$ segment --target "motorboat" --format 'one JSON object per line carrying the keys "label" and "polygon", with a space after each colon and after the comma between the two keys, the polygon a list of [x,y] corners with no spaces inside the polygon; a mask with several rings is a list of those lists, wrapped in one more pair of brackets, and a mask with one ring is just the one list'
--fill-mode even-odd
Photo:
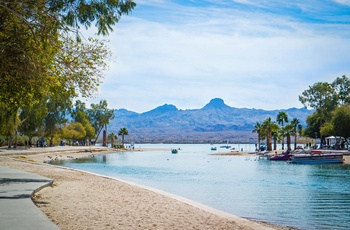
{"label": "motorboat", "polygon": [[177,154],[178,152],[178,150],[176,149],[171,149],[171,153],[173,154]]}
{"label": "motorboat", "polygon": [[217,150],[217,147],[211,147],[211,151],[212,149],[213,151]]}
{"label": "motorboat", "polygon": [[321,150],[313,150],[309,153],[303,154],[297,154],[290,157],[289,160],[290,163],[299,164],[330,164],[343,163],[344,160],[343,157],[344,154],[340,152],[324,152]]}
{"label": "motorboat", "polygon": [[293,154],[285,153],[283,154],[278,154],[270,157],[269,160],[276,161],[286,161],[290,159],[291,156],[292,158]]}

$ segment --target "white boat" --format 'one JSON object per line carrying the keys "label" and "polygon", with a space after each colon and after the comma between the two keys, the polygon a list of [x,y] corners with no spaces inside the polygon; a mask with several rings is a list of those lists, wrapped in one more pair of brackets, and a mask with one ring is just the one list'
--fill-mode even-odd
{"label": "white boat", "polygon": [[343,158],[343,153],[331,152],[327,153],[323,153],[320,151],[315,152],[315,151],[310,152],[312,153],[302,154],[296,154],[290,157],[289,159],[289,163],[302,164],[328,164],[343,163],[344,159]]}
{"label": "white boat", "polygon": [[211,147],[211,151],[212,149],[213,151],[217,150],[217,147]]}

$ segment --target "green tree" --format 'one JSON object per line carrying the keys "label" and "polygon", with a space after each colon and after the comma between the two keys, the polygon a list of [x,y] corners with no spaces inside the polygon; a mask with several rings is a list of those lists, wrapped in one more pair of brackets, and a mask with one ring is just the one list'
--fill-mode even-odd
{"label": "green tree", "polygon": [[294,128],[293,124],[289,123],[291,124],[287,124],[284,128],[284,131],[285,135],[287,138],[287,152],[290,152],[291,150],[291,136],[294,135]]}
{"label": "green tree", "polygon": [[125,136],[125,135],[129,135],[129,133],[127,129],[125,128],[121,128],[118,133],[118,135],[122,136],[122,144],[124,148],[125,138],[124,140]]}
{"label": "green tree", "polygon": [[[276,121],[279,123],[277,124],[280,124],[283,131],[285,123],[289,122],[288,121],[288,116],[286,112],[282,111],[278,113]],[[281,141],[282,139],[282,150],[284,150],[284,137],[285,137],[282,131]]]}
{"label": "green tree", "polygon": [[92,125],[89,119],[89,116],[86,107],[85,103],[79,100],[77,100],[75,104],[75,108],[72,110],[71,114],[74,121],[77,122],[81,123],[86,131],[86,134],[84,142],[85,143],[86,138],[88,141],[89,144],[94,137],[95,137],[96,131],[94,127]]}
{"label": "green tree", "polygon": [[[99,34],[106,35],[113,30],[112,26],[119,21],[121,16],[130,13],[136,5],[132,0],[115,0],[111,1],[97,0],[88,1],[74,0],[14,0],[10,1],[0,1],[0,103],[1,120],[13,123],[0,128],[8,135],[13,135],[18,126],[15,120],[22,108],[28,108],[40,104],[45,97],[56,98],[56,94],[63,95],[71,100],[79,95],[86,96],[92,96],[101,82],[102,72],[106,67],[105,60],[110,54],[103,42],[91,39],[83,41],[80,37],[80,25],[88,29],[94,22]],[[76,39],[72,38],[72,31],[76,35]]]}
{"label": "green tree", "polygon": [[22,108],[19,116],[21,121],[21,125],[19,127],[19,132],[20,132],[25,135],[28,136],[28,144],[32,144],[33,142],[33,137],[39,135],[39,131],[43,129],[44,123],[44,119],[47,114],[47,108],[45,102],[46,101],[41,101],[41,102],[29,107],[24,107]]}
{"label": "green tree", "polygon": [[272,150],[272,134],[276,132],[278,132],[277,131],[279,127],[272,119],[273,118],[269,117],[263,121],[262,126],[263,133],[265,134],[266,138],[267,146],[267,150],[270,151]]}
{"label": "green tree", "polygon": [[292,123],[290,123],[293,128],[294,142],[294,150],[296,150],[297,146],[297,138],[298,134],[301,135],[302,131],[302,126],[299,119],[295,118],[293,118],[291,122]]}
{"label": "green tree", "polygon": [[333,126],[333,135],[337,136],[341,136],[347,139],[350,137],[350,128],[349,130],[350,124],[350,108],[348,105],[344,105],[337,108],[335,110],[333,114],[331,123]]}
{"label": "green tree", "polygon": [[254,124],[254,130],[251,132],[256,133],[257,133],[258,137],[258,141],[257,150],[260,151],[260,143],[262,132],[262,126],[259,122],[256,122],[255,126]]}
{"label": "green tree", "polygon": [[[338,103],[337,99],[338,97],[333,87],[329,83],[325,82],[316,82],[313,86],[309,86],[309,89],[304,91],[299,97],[300,102],[307,108],[308,107],[315,109],[315,115],[319,118],[320,125],[317,130],[318,134],[323,124],[331,119],[331,112],[336,108]],[[321,140],[324,139],[320,135]]]}
{"label": "green tree", "polygon": [[62,137],[68,140],[69,141],[69,145],[72,145],[73,141],[76,140],[81,140],[86,136],[86,132],[82,124],[80,123],[70,123],[62,129],[61,137]]}
{"label": "green tree", "polygon": [[107,126],[114,117],[114,110],[112,109],[108,109],[108,104],[106,100],[102,100],[97,104],[91,104],[91,109],[88,110],[89,117],[92,125],[95,129],[96,133],[95,137],[96,141],[98,137],[103,129],[104,128],[106,129]]}
{"label": "green tree", "polygon": [[307,126],[304,130],[304,135],[312,138],[316,138],[316,135],[317,137],[320,130],[321,125],[321,121],[320,117],[317,112],[316,110],[315,112],[307,117],[306,122]]}
{"label": "green tree", "polygon": [[339,77],[334,80],[331,85],[335,91],[336,92],[339,104],[342,105],[349,104],[350,102],[350,79],[344,75],[341,77]]}
{"label": "green tree", "polygon": [[335,134],[334,129],[334,127],[332,121],[328,121],[330,122],[327,122],[322,126],[320,131],[322,136],[331,136]]}
{"label": "green tree", "polygon": [[110,133],[108,136],[108,140],[110,141],[112,149],[113,147],[114,149],[114,142],[118,139],[118,135],[117,135],[114,133]]}

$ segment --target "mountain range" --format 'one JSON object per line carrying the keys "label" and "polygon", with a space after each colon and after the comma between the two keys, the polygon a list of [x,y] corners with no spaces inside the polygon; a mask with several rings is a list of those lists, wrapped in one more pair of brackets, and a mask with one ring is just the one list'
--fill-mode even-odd
{"label": "mountain range", "polygon": [[139,143],[157,143],[162,142],[185,143],[202,143],[213,142],[220,143],[228,140],[232,143],[256,143],[257,134],[252,132],[257,121],[261,123],[269,117],[276,121],[277,114],[281,111],[285,111],[288,115],[289,119],[298,118],[303,126],[306,126],[306,117],[314,112],[303,108],[292,108],[284,110],[265,110],[259,109],[237,108],[231,107],[225,104],[223,100],[219,98],[214,98],[201,109],[180,110],[176,106],[169,104],[165,104],[147,112],[141,113],[132,112],[125,109],[118,109],[114,111],[115,117],[108,126],[108,133],[112,132],[117,133],[120,128],[127,128],[129,135],[124,139]]}

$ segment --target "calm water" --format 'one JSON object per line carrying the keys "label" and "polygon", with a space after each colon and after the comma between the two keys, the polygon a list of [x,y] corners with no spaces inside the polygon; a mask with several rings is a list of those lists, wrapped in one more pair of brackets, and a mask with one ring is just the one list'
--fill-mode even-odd
{"label": "calm water", "polygon": [[[350,165],[294,165],[283,162],[272,162],[265,160],[259,160],[254,156],[213,156],[207,154],[212,152],[209,145],[136,145],[136,147],[165,148],[169,150],[165,151],[135,152],[119,153],[99,156],[90,159],[70,160],[58,162],[64,166],[88,171],[139,183],[191,199],[232,214],[251,219],[266,221],[271,223],[297,227],[301,229],[350,229]],[[245,152],[254,150],[254,145],[235,145],[236,149],[243,148]],[[171,148],[181,148],[178,154],[170,154]],[[218,146],[218,151],[225,151]]]}

